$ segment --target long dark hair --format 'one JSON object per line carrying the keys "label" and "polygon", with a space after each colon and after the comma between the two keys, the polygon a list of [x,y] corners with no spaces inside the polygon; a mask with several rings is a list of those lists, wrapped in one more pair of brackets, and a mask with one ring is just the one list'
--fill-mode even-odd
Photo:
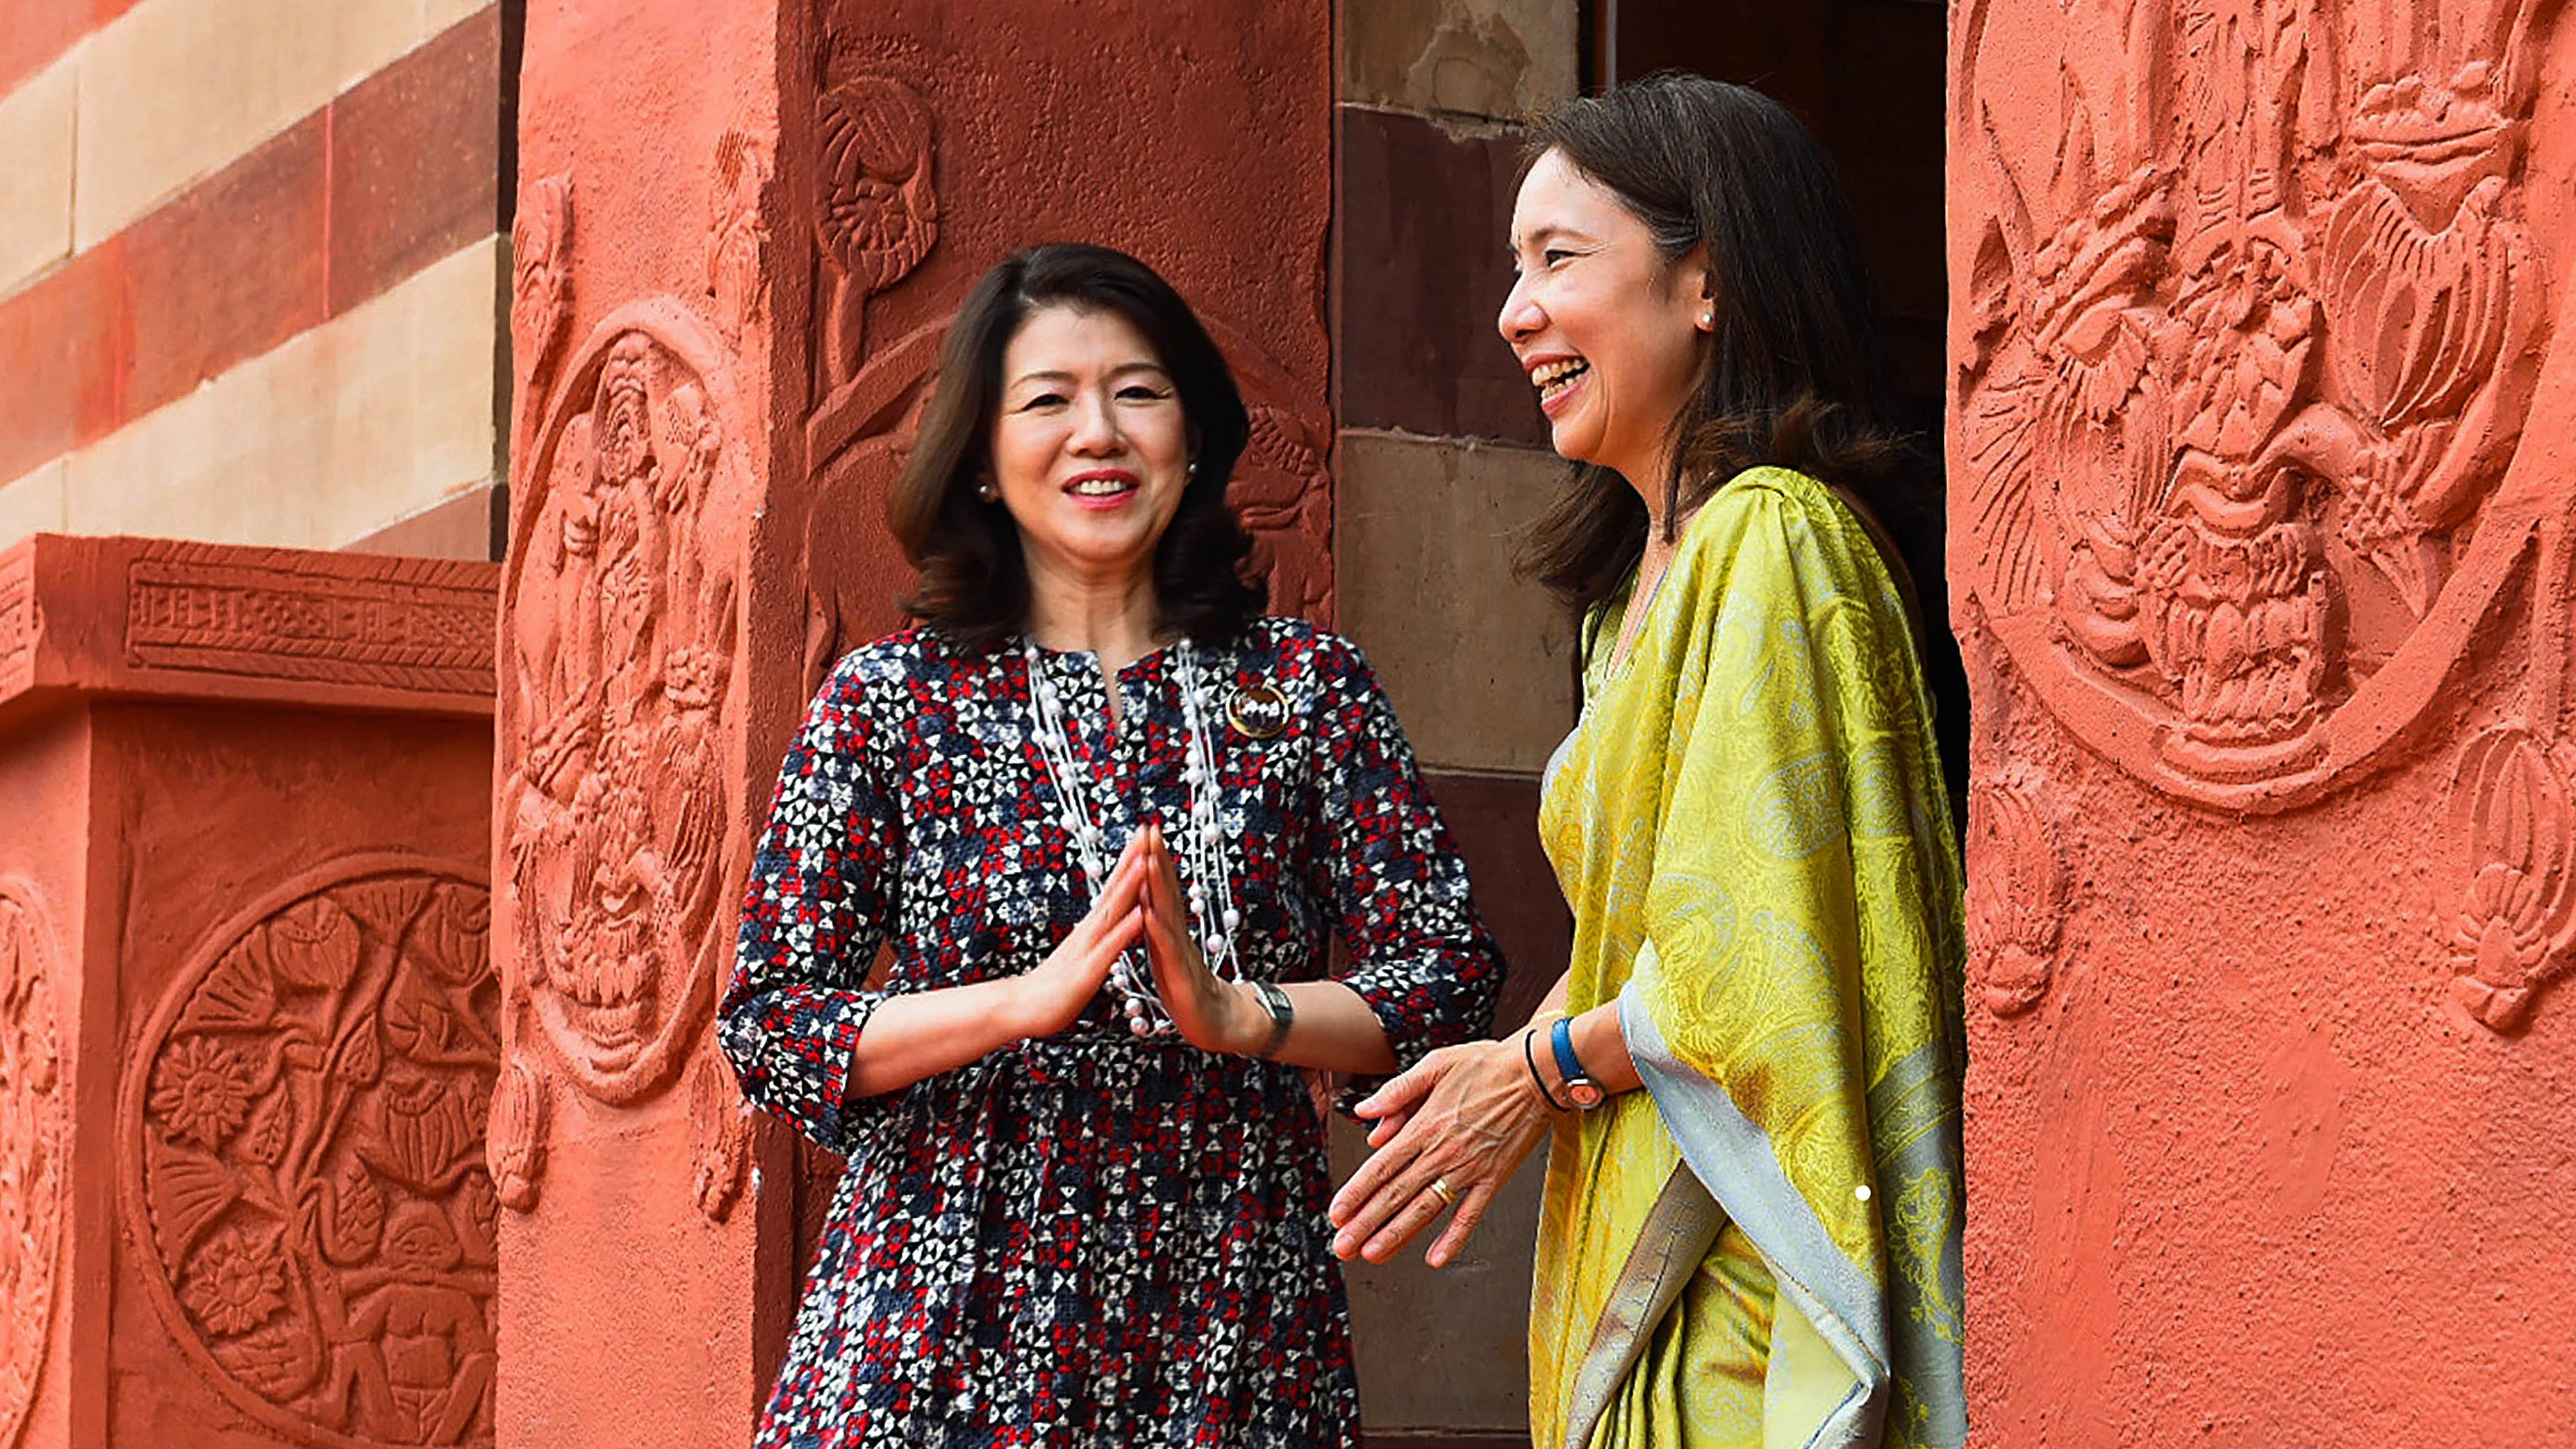
{"label": "long dark hair", "polygon": [[1523,170],[1555,150],[1644,222],[1668,265],[1705,246],[1717,318],[1701,379],[1673,426],[1677,444],[1669,477],[1629,483],[1608,467],[1577,463],[1553,505],[1530,527],[1522,566],[1580,613],[1609,600],[1642,555],[1650,519],[1639,489],[1661,487],[1667,531],[1735,474],[1755,465],[1787,466],[1850,490],[1898,537],[1921,536],[1926,499],[1899,479],[1908,444],[1886,419],[1891,374],[1880,330],[1881,306],[1835,166],[1807,130],[1784,107],[1750,88],[1682,73],[1664,73],[1573,101],[1534,125]]}
{"label": "long dark hair", "polygon": [[990,442],[1001,393],[1003,352],[1031,313],[1048,305],[1116,315],[1138,330],[1173,380],[1191,436],[1196,468],[1154,553],[1153,578],[1161,626],[1205,643],[1226,642],[1260,612],[1267,594],[1264,577],[1251,558],[1252,540],[1226,502],[1226,487],[1248,438],[1249,421],[1231,370],[1187,302],[1145,263],[1109,247],[1051,242],[1014,254],[988,271],[969,294],[943,343],[937,381],[903,474],[888,500],[888,526],[921,577],[903,607],[961,651],[984,652],[1025,626],[1029,600],[1028,577],[1016,526],[1005,508],[977,497],[977,485],[990,470]]}

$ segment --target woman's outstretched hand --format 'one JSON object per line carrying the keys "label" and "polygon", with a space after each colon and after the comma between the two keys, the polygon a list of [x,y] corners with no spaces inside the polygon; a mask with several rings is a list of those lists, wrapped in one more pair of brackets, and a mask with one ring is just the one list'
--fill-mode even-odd
{"label": "woman's outstretched hand", "polygon": [[1017,1031],[1024,1037],[1044,1037],[1068,1028],[1103,988],[1120,953],[1137,944],[1143,929],[1137,906],[1146,872],[1141,839],[1131,839],[1088,913],[1038,967],[1012,980]]}
{"label": "woman's outstretched hand", "polygon": [[1551,1129],[1553,1115],[1524,1066],[1518,1035],[1503,1041],[1470,1043],[1436,1050],[1356,1106],[1354,1114],[1372,1123],[1369,1141],[1375,1152],[1337,1193],[1329,1208],[1336,1257],[1384,1263],[1450,1207],[1433,1185],[1439,1181],[1454,1194],[1455,1214],[1424,1257],[1432,1267],[1446,1266],[1464,1245],[1502,1186]]}
{"label": "woman's outstretched hand", "polygon": [[1267,1017],[1239,986],[1216,977],[1192,933],[1192,920],[1173,858],[1159,825],[1148,825],[1136,833],[1134,848],[1139,848],[1140,881],[1137,914],[1156,988],[1180,1035],[1191,1044],[1208,1051],[1249,1053],[1268,1037]]}

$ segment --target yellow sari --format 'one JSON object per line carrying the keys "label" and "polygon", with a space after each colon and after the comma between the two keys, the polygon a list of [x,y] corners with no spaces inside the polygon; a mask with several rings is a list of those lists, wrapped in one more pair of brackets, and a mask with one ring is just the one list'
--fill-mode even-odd
{"label": "yellow sari", "polygon": [[1898,589],[1863,525],[1822,483],[1788,470],[1758,469],[1734,478],[1692,516],[1626,659],[1611,663],[1622,600],[1591,622],[1582,719],[1549,765],[1540,818],[1543,841],[1576,918],[1568,1009],[1614,1001],[1647,1089],[1559,1124],[1546,1174],[1531,1327],[1533,1441],[1546,1449],[1963,1444],[1960,1098],[1961,873],[1914,640]]}

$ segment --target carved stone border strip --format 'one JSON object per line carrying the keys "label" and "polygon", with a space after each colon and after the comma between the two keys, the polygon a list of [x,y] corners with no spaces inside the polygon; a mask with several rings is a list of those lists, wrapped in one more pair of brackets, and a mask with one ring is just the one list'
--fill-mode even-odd
{"label": "carved stone border strip", "polygon": [[0,699],[19,692],[31,683],[38,622],[35,604],[31,547],[23,547],[0,555]]}
{"label": "carved stone border strip", "polygon": [[316,570],[144,556],[128,566],[124,646],[130,664],[146,667],[310,680],[432,692],[489,694],[495,689],[493,604],[487,590],[428,579],[352,578]]}
{"label": "carved stone border strip", "polygon": [[11,1264],[0,1285],[0,1312],[13,1320],[5,1338],[14,1350],[0,1365],[0,1446],[16,1445],[24,1430],[51,1347],[51,1326],[59,1285],[65,1192],[66,1138],[60,1040],[53,997],[55,937],[35,894],[25,883],[0,877],[0,1115],[0,1149],[9,1167],[0,1176],[0,1231],[11,1238]]}

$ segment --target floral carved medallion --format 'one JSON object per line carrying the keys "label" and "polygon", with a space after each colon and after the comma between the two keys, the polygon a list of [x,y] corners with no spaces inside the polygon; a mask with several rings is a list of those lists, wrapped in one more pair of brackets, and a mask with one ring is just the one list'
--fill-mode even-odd
{"label": "floral carved medallion", "polygon": [[293,1442],[344,1449],[493,1442],[496,1199],[483,1163],[483,1129],[498,1063],[498,995],[489,957],[489,889],[477,875],[438,861],[366,855],[313,871],[210,934],[171,984],[127,1063],[120,1104],[121,1206],[151,1304],[187,1356],[228,1402]]}
{"label": "floral carved medallion", "polygon": [[2566,181],[2532,176],[2531,120],[2556,7],[2547,0],[2419,0],[2388,6],[2267,0],[1976,0],[1958,9],[1952,49],[1954,555],[1964,612],[1991,629],[2059,719],[2088,745],[2166,794],[2227,809],[2271,811],[2310,801],[2382,755],[2428,709],[2530,543],[2534,490],[2515,486],[2523,422],[2552,334],[2550,235],[2526,216],[2526,198]]}
{"label": "floral carved medallion", "polygon": [[51,963],[52,938],[31,892],[14,883],[0,880],[0,1446],[15,1445],[24,1427],[47,1353],[58,1280],[65,1180],[65,1097]]}

